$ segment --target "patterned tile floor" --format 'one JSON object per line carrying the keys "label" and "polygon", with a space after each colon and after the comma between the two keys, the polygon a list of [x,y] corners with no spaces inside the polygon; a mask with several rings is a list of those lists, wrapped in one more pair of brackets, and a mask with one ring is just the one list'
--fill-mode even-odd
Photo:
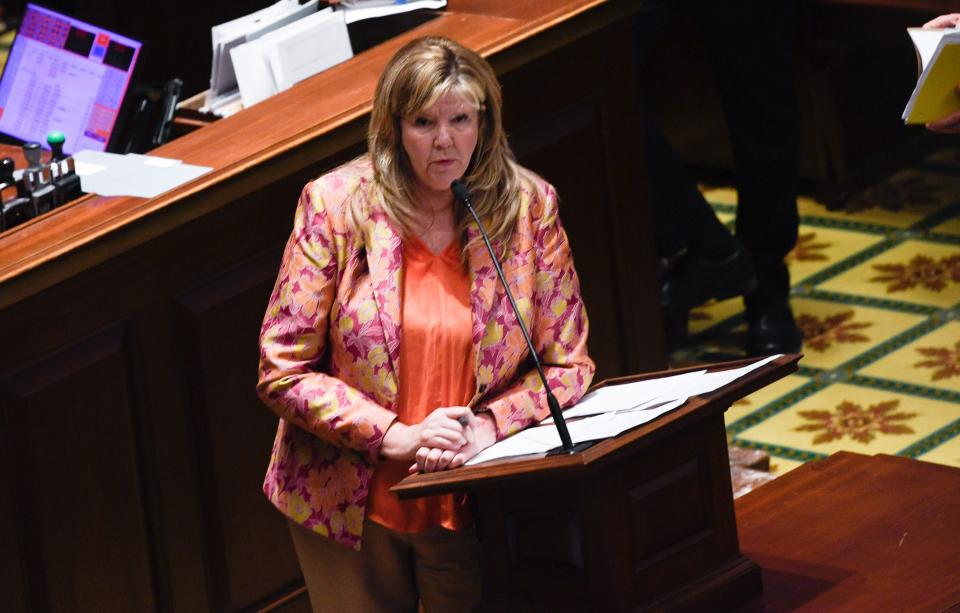
{"label": "patterned tile floor", "polygon": [[[943,151],[871,188],[846,211],[830,211],[811,199],[800,198],[801,225],[799,245],[788,257],[793,283],[791,303],[805,336],[800,371],[736,403],[726,414],[728,434],[733,445],[769,451],[773,471],[779,475],[807,461],[821,459],[839,450],[900,455],[960,467],[960,151]],[[681,364],[739,357],[737,348],[744,332],[742,300],[736,299],[706,305],[690,314],[691,345],[672,354],[672,363]],[[732,222],[736,208],[736,193],[729,189],[703,188],[722,221]]]}

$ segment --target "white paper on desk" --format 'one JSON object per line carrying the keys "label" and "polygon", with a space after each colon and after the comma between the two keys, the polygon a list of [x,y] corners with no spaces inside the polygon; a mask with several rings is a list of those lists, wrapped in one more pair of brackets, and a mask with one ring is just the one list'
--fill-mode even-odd
{"label": "white paper on desk", "polygon": [[213,57],[211,69],[210,96],[215,99],[237,88],[238,84],[234,67],[231,50],[240,45],[257,39],[269,32],[282,27],[316,12],[319,0],[311,0],[301,5],[298,0],[280,0],[274,4],[255,12],[216,26],[211,29],[211,37],[213,48]]}
{"label": "white paper on desk", "polygon": [[353,54],[348,32],[345,24],[343,12],[336,12],[326,9],[282,28],[271,32],[260,39],[264,53],[279,91],[284,91],[298,82],[351,58]]}
{"label": "white paper on desk", "polygon": [[258,40],[238,46],[230,50],[235,72],[236,80],[239,85],[240,94],[244,108],[248,108],[263,100],[277,93],[278,89],[266,58],[261,41]]}
{"label": "white paper on desk", "polygon": [[[688,397],[684,388],[706,373],[706,369],[697,371],[634,382],[606,386],[588,393],[573,407],[564,411],[564,416],[568,419],[647,406],[663,398]],[[552,418],[548,418],[541,423],[552,423]]]}
{"label": "white paper on desk", "polygon": [[179,160],[134,154],[122,155],[96,151],[80,151],[73,155],[78,168],[91,169],[99,167],[95,172],[80,174],[82,191],[89,193],[94,193],[106,196],[131,196],[149,198],[157,196],[209,172],[213,168],[180,163]]}
{"label": "white paper on desk", "polygon": [[255,12],[215,26],[211,27],[212,58],[210,88],[209,97],[216,98],[236,88],[236,80],[230,55],[230,50],[246,41],[246,33],[258,22],[264,20],[268,21],[284,11],[291,4],[291,0],[279,0],[278,2]]}
{"label": "white paper on desk", "polygon": [[350,24],[361,20],[382,17],[422,9],[428,9],[437,10],[443,8],[447,5],[447,0],[396,0],[380,2],[367,2],[363,1],[355,2],[345,0],[341,2],[346,16],[346,23]]}

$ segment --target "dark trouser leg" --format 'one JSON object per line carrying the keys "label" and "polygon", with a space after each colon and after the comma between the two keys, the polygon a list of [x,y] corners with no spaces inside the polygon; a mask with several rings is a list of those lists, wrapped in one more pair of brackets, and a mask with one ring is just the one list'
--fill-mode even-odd
{"label": "dark trouser leg", "polygon": [[799,123],[795,82],[795,62],[797,7],[795,0],[754,0],[727,2],[711,0],[693,0],[690,5],[702,23],[711,56],[715,64],[736,161],[736,180],[739,197],[736,232],[753,256],[760,286],[746,301],[749,311],[761,310],[772,304],[785,302],[789,291],[789,276],[783,258],[796,244],[798,224],[796,202],[799,166]]}
{"label": "dark trouser leg", "polygon": [[[644,153],[649,179],[649,195],[652,202],[655,226],[655,237],[658,253],[663,257],[671,257],[686,249],[708,242],[712,243],[733,242],[728,230],[719,220],[697,187],[696,182],[684,164],[680,161],[662,133],[649,116],[645,113],[643,126],[644,134]],[[727,253],[736,249],[733,243]]]}
{"label": "dark trouser leg", "polygon": [[[697,187],[696,181],[676,154],[659,128],[645,109],[641,109],[643,117],[643,154],[648,176],[648,188],[654,216],[656,248],[661,257],[671,257],[682,251],[706,242],[723,257],[736,248],[727,230],[717,218]],[[638,65],[643,62],[649,50],[669,26],[677,11],[677,2],[664,2],[660,8],[644,11],[635,18],[635,46]]]}

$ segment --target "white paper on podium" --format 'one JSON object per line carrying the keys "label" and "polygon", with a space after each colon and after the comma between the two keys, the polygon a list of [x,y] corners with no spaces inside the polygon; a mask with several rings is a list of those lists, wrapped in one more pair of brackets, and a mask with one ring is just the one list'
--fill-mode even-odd
{"label": "white paper on podium", "polygon": [[[568,423],[568,430],[573,444],[609,438],[648,422],[663,414],[681,406],[686,402],[686,397],[660,404],[650,409],[629,409],[617,412],[607,412]],[[546,452],[561,445],[559,435],[554,424],[531,427],[518,433],[484,450],[468,461],[465,465],[472,465],[496,459],[526,455]]]}
{"label": "white paper on podium", "polygon": [[[705,374],[706,369],[687,373],[603,387],[586,394],[575,406],[564,411],[564,415],[567,419],[648,406],[657,402],[662,398],[673,398],[690,395],[682,392],[683,388]],[[547,418],[541,424],[553,424],[552,418]]]}
{"label": "white paper on podium", "polygon": [[[652,420],[685,404],[689,397],[713,392],[782,356],[778,353],[739,368],[722,371],[708,372],[704,370],[600,388],[585,396],[578,404],[563,412],[566,419],[588,416],[567,422],[573,444],[613,437]],[[470,459],[465,465],[473,465],[492,460],[546,452],[561,445],[560,437],[552,420],[548,418],[540,425],[529,428],[491,446]]]}
{"label": "white paper on podium", "polygon": [[691,381],[689,385],[684,387],[684,393],[689,397],[713,392],[733,382],[751,372],[773,361],[782,356],[782,354],[777,354],[762,359],[748,365],[739,368],[721,371],[707,372],[695,380]]}

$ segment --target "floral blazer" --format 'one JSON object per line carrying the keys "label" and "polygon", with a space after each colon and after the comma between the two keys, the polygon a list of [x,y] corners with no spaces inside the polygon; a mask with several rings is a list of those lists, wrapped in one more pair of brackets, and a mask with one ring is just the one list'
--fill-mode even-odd
{"label": "floral blazer", "polygon": [[[381,191],[374,186],[371,164],[365,156],[327,174],[305,186],[260,333],[259,397],[281,418],[263,488],[266,495],[280,511],[309,529],[359,550],[368,488],[385,431],[396,417],[401,319],[402,243],[383,210]],[[546,374],[561,407],[571,406],[583,395],[591,380],[595,368],[587,353],[588,322],[568,241],[557,214],[556,193],[550,184],[522,169],[522,198],[517,230],[501,262],[512,290],[543,361]],[[549,415],[541,383],[526,358],[528,352],[517,321],[481,239],[471,243],[467,264],[470,271],[476,392],[470,406],[493,413],[500,440]],[[363,211],[355,233],[346,224],[352,203]],[[480,238],[475,225],[468,229],[468,239]]]}

